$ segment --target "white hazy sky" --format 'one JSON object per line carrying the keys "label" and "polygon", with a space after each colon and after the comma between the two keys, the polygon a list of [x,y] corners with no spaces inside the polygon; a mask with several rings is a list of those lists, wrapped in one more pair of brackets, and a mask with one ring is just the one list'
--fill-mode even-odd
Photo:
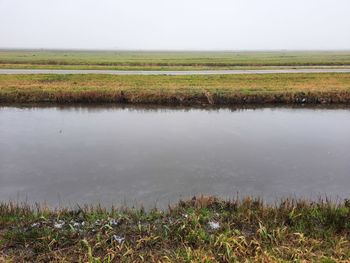
{"label": "white hazy sky", "polygon": [[0,0],[0,48],[54,48],[111,49],[145,49],[236,50],[271,49],[350,49],[350,0],[123,0]]}

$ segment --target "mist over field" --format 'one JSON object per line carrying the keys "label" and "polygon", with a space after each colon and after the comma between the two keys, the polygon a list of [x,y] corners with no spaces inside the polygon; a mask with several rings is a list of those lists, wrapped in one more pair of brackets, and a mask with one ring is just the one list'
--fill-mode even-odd
{"label": "mist over field", "polygon": [[307,1],[297,0],[289,1],[268,0],[264,1],[252,0],[222,0],[212,1],[208,0],[176,1],[152,0],[148,1],[136,0],[125,1],[103,0],[77,0],[73,1],[63,0],[31,0],[0,0],[0,48],[37,48],[60,49],[94,49],[163,50],[247,50],[302,49],[350,49],[350,0],[311,0]]}

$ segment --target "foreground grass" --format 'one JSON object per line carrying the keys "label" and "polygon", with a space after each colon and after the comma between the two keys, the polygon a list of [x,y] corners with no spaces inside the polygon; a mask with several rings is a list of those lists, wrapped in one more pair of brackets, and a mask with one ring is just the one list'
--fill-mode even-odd
{"label": "foreground grass", "polygon": [[286,66],[307,66],[322,65],[333,66],[350,65],[350,51],[274,51],[269,52],[265,51],[257,52],[165,52],[155,51],[151,52],[135,51],[46,51],[10,50],[0,50],[0,68],[27,68],[28,66],[38,68],[57,68],[84,69],[88,68],[121,69],[166,70],[216,69],[237,67]]}
{"label": "foreground grass", "polygon": [[0,103],[30,103],[35,102],[62,103],[135,103],[197,105],[210,104],[223,105],[251,103],[350,103],[350,74],[344,73],[317,73],[313,74],[285,74],[251,75],[166,76],[127,76],[105,75],[0,75]]}
{"label": "foreground grass", "polygon": [[263,262],[350,262],[350,205],[348,200],[337,204],[326,201],[310,202],[302,200],[284,200],[280,204],[272,206],[265,205],[258,199],[245,199],[241,201],[226,201],[211,197],[203,197],[182,202],[166,211],[154,210],[146,212],[142,209],[117,209],[107,210],[101,207],[51,210],[38,207],[34,209],[26,205],[0,204],[0,260],[11,262],[46,262],[50,261],[61,262]]}

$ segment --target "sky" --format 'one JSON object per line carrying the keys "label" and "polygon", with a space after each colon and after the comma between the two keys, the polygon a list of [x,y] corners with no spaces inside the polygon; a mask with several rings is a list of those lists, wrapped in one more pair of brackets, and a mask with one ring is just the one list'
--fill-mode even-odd
{"label": "sky", "polygon": [[146,0],[0,0],[0,48],[87,49],[144,50],[297,50],[307,50],[312,49],[323,50],[350,49],[350,0]]}

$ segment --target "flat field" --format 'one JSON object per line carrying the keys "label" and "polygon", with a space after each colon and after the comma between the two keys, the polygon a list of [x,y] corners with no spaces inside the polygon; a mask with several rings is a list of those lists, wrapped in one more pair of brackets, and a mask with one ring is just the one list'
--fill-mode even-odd
{"label": "flat field", "polygon": [[182,70],[205,69],[231,69],[244,67],[252,68],[294,66],[350,66],[350,51],[265,51],[253,52],[249,51],[243,52],[204,52],[184,51],[180,52],[142,51],[72,51],[4,50],[0,50],[0,68],[26,68],[77,69],[102,69],[135,70]]}
{"label": "flat field", "polygon": [[13,103],[47,102],[52,103],[133,103],[194,105],[211,104],[217,105],[230,104],[259,103],[350,103],[350,74],[344,73],[313,73],[311,74],[278,74],[256,75],[219,75],[175,76],[159,76],[92,75],[0,75],[0,102]]}

